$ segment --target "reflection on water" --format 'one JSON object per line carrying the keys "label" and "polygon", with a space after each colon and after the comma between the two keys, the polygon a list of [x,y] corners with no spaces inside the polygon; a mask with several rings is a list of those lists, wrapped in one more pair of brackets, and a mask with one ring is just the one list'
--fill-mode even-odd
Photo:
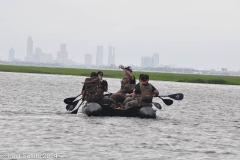
{"label": "reflection on water", "polygon": [[[174,101],[173,105],[167,106],[158,98],[154,98],[154,101],[160,103],[163,107],[162,111],[157,110],[157,119],[148,119],[116,117],[88,117],[80,113],[76,115],[70,115],[65,113],[65,106],[63,102],[64,98],[75,96],[80,93],[85,77],[56,75],[13,73],[8,73],[0,72],[0,85],[1,89],[0,106],[0,128],[1,132],[0,137],[1,141],[0,156],[8,154],[39,154],[43,153],[56,154],[61,159],[153,159],[240,159],[240,153],[239,149],[240,117],[239,101],[240,90],[240,86],[196,84],[153,81],[150,82],[159,89],[161,95],[166,95],[176,93],[183,93],[185,97],[182,101]],[[109,85],[109,92],[114,92],[119,88],[120,80],[107,78]],[[48,157],[48,159],[57,159],[54,157]]]}

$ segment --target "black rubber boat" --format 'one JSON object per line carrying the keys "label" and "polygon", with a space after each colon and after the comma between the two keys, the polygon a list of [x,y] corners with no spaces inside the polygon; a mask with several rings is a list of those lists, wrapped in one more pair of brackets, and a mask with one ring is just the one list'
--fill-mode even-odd
{"label": "black rubber boat", "polygon": [[[86,101],[81,101],[82,99],[81,97],[79,100],[75,100],[75,99],[82,94],[77,96],[64,99],[64,102],[67,104],[66,109],[70,114],[76,114],[78,113],[78,109],[82,106],[82,112],[89,116],[111,116],[130,117],[150,118],[156,118],[156,110],[155,110],[151,107],[134,107],[127,109],[115,109],[108,105],[109,104],[101,105],[97,104],[99,103],[83,103]],[[156,96],[158,97],[168,106],[173,104],[173,102],[171,99],[161,98],[164,97],[169,97],[176,100],[182,100],[184,96],[182,93],[176,93],[178,94],[174,94],[162,96]],[[154,106],[158,109],[161,110],[162,108],[160,104],[156,102],[152,102],[153,106]],[[74,108],[78,105],[77,109]]]}
{"label": "black rubber boat", "polygon": [[115,109],[106,104],[107,105],[100,105],[97,103],[87,103],[83,106],[82,111],[82,112],[89,116],[111,116],[128,117],[132,117],[149,118],[156,118],[156,110],[155,110],[151,107],[134,107],[126,109]]}

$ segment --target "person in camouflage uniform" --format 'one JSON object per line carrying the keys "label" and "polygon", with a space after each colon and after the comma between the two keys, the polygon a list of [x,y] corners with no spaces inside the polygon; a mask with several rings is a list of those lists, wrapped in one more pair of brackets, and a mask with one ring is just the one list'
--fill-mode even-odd
{"label": "person in camouflage uniform", "polygon": [[[84,84],[84,85],[82,89],[82,94],[83,100],[85,100],[88,102],[93,102],[97,103],[101,105],[102,104],[107,104],[114,108],[116,104],[117,103],[113,100],[109,98],[105,98],[103,93],[105,92],[103,91],[107,91],[108,87],[108,84],[106,80],[99,79],[99,74],[95,73],[97,72],[92,72],[90,78],[86,78]],[[101,73],[103,77],[103,73],[101,71]]]}
{"label": "person in camouflage uniform", "polygon": [[121,87],[117,92],[112,94],[110,98],[116,101],[117,106],[120,106],[120,108],[124,108],[124,106],[127,102],[132,100],[132,93],[134,89],[136,84],[136,80],[134,75],[132,73],[132,68],[130,66],[126,67],[125,67],[122,65],[118,66],[124,71],[125,75],[121,82]]}
{"label": "person in camouflage uniform", "polygon": [[[98,73],[97,71],[98,77],[102,86],[104,92],[107,92],[108,90],[108,83],[107,81],[103,79],[103,73],[102,71],[98,71]],[[107,104],[114,108],[115,108],[116,104],[115,100],[114,100],[110,98],[109,99],[109,95],[108,97],[104,96],[104,97],[100,103],[101,104]]]}
{"label": "person in camouflage uniform", "polygon": [[84,84],[82,91],[82,95],[83,99],[87,101],[88,102],[95,102],[99,103],[99,101],[103,98],[103,94],[104,92],[101,85],[96,72],[92,72],[90,78],[86,78]]}
{"label": "person in camouflage uniform", "polygon": [[136,86],[133,92],[133,98],[135,98],[135,99],[129,102],[127,102],[125,108],[136,107],[148,107],[146,106],[152,107],[152,101],[153,97],[158,96],[159,94],[158,90],[150,83],[148,83],[149,81],[149,76],[147,74],[143,74],[139,77],[140,79],[140,80],[138,84]]}

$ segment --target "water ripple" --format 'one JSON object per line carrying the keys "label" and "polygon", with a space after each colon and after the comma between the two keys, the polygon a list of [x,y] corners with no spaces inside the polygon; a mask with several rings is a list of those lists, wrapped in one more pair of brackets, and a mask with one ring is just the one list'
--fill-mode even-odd
{"label": "water ripple", "polygon": [[[183,83],[152,81],[150,82],[159,89],[161,95],[166,95],[174,93],[184,93],[184,100],[180,101],[174,101],[173,105],[167,106],[158,98],[154,98],[154,101],[160,103],[163,107],[162,111],[157,110],[157,119],[151,119],[130,118],[118,117],[88,117],[81,113],[76,115],[66,114],[65,107],[63,103],[64,98],[75,96],[80,93],[85,77],[75,76],[35,74],[16,73],[0,72],[1,87],[0,108],[0,128],[1,132],[0,137],[1,141],[0,154],[9,153],[9,154],[34,153],[57,153],[58,158],[67,160],[88,159],[136,159],[140,160],[165,159],[191,159],[195,160],[206,159],[227,159],[236,160],[240,158],[239,143],[240,123],[240,100],[237,96],[240,92],[240,86],[214,85]],[[109,88],[109,92],[115,92],[120,84],[120,80],[108,78]]]}

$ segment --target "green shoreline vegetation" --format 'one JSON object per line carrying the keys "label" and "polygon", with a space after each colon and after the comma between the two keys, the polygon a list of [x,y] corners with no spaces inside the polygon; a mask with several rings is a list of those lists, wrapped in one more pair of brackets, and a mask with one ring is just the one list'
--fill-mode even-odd
{"label": "green shoreline vegetation", "polygon": [[[142,71],[134,71],[133,73],[138,80],[138,76],[142,73],[147,73],[150,77],[151,80],[164,81],[181,82],[196,83],[217,84],[236,85],[240,85],[240,76],[233,76],[211,75],[192,74],[170,73],[148,72]],[[66,75],[89,76],[91,72],[99,70],[97,69],[89,69],[71,68],[49,67],[27,66],[4,65],[0,65],[0,71],[5,72],[11,72],[32,73],[53,74]],[[124,75],[122,70],[116,70],[98,69],[100,70],[104,72],[104,77],[111,78],[123,78]]]}

